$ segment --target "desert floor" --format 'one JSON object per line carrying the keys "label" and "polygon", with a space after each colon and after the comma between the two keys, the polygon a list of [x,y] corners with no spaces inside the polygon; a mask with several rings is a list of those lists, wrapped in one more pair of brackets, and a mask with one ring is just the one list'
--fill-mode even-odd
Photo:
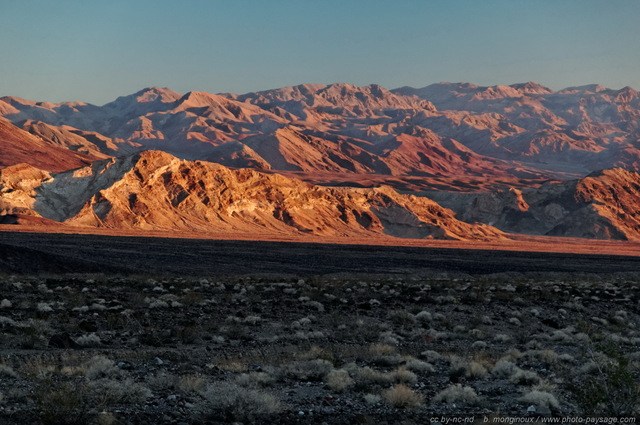
{"label": "desert floor", "polygon": [[[640,349],[640,263],[633,244],[583,243],[580,251],[600,254],[533,252],[544,243],[537,238],[482,249],[468,249],[474,244],[431,242],[434,246],[343,245],[293,242],[271,242],[45,233],[0,232],[0,424],[93,424],[321,423],[443,423],[456,417],[457,423],[521,421],[579,417],[630,418],[639,413]],[[563,241],[558,245],[579,247],[579,241]]]}

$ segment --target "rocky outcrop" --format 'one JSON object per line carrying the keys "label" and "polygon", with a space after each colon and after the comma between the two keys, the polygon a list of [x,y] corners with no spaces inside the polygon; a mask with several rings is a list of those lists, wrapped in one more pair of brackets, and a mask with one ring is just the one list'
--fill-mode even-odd
{"label": "rocky outcrop", "polygon": [[[79,102],[52,103],[31,101],[14,97],[0,98],[0,115],[16,124],[34,123],[24,127],[44,140],[79,152],[117,156],[132,153],[134,148],[163,150],[184,159],[215,160],[227,165],[297,172],[312,183],[319,172],[365,176],[372,173],[395,177],[387,180],[395,185],[403,175],[399,188],[417,177],[423,178],[422,188],[436,187],[432,178],[465,178],[480,174],[488,181],[493,179],[519,188],[518,179],[540,180],[551,176],[564,179],[578,178],[596,170],[617,167],[633,169],[640,166],[640,150],[637,145],[640,117],[640,94],[629,86],[616,91],[597,85],[574,87],[555,92],[534,82],[484,87],[466,83],[440,83],[417,89],[406,87],[390,91],[375,84],[362,87],[346,84],[307,84],[239,95],[209,93],[193,91],[184,95],[165,88],[150,87],[100,107]],[[76,136],[89,140],[87,135],[78,132],[88,132],[103,142],[83,141]],[[57,133],[44,126],[63,127]],[[466,155],[460,155],[460,147],[467,149]],[[229,142],[234,146],[217,149]],[[412,154],[406,152],[408,144]]]}
{"label": "rocky outcrop", "polygon": [[[275,174],[266,174],[247,169],[234,170],[210,162],[180,160],[164,152],[148,151],[128,157],[97,161],[90,166],[55,175],[39,174],[32,168],[4,170],[0,195],[5,214],[29,214],[71,225],[119,229],[209,231],[273,232],[282,235],[356,236],[386,235],[407,238],[471,239],[492,239],[504,237],[503,233],[490,226],[467,224],[456,219],[453,212],[426,198],[399,194],[390,188],[360,189],[321,187]],[[14,173],[34,173],[33,184],[9,189]]]}

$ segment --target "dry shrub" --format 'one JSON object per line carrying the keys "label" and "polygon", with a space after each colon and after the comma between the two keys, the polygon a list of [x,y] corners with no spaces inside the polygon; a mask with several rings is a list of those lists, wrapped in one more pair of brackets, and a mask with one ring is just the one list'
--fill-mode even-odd
{"label": "dry shrub", "polygon": [[514,363],[508,360],[503,359],[497,362],[493,369],[491,373],[496,377],[502,379],[507,379],[511,377],[517,370],[521,370]]}
{"label": "dry shrub", "polygon": [[283,410],[280,400],[275,396],[262,390],[244,388],[234,383],[228,382],[218,382],[208,386],[202,394],[207,403],[207,409],[209,412],[209,416],[217,417],[221,417],[226,420],[232,419],[237,420],[247,420],[251,421],[277,414]]}
{"label": "dry shrub", "polygon": [[8,365],[0,363],[0,376],[4,377],[13,378],[18,378],[18,374],[14,371],[12,367]]}
{"label": "dry shrub", "polygon": [[95,419],[94,425],[116,425],[118,422],[114,414],[110,412],[109,412],[104,411],[99,413]]}
{"label": "dry shrub", "polygon": [[383,392],[383,397],[386,403],[397,408],[415,408],[421,405],[423,401],[423,396],[415,392],[404,384],[398,384],[392,388]]}
{"label": "dry shrub", "polygon": [[369,405],[374,405],[378,403],[382,400],[382,396],[375,394],[365,394],[363,397],[364,401]]}
{"label": "dry shrub", "polygon": [[384,356],[389,356],[395,353],[395,347],[388,344],[379,343],[377,344],[372,344],[368,350],[369,354],[372,358],[376,358]]}
{"label": "dry shrub", "polygon": [[152,395],[151,391],[145,386],[128,379],[121,381],[109,379],[102,379],[90,382],[90,389],[93,396],[108,405],[117,404],[138,404],[143,403],[146,399]]}
{"label": "dry shrub", "polygon": [[469,378],[475,379],[484,378],[487,374],[487,370],[483,364],[475,360],[466,359],[453,355],[450,359],[451,366],[450,369],[450,374],[453,375],[462,376],[463,375]]}
{"label": "dry shrub", "polygon": [[409,370],[405,367],[400,367],[392,372],[390,372],[390,376],[393,381],[400,383],[417,383],[417,375]]}
{"label": "dry shrub", "polygon": [[437,394],[433,399],[434,403],[444,402],[449,403],[453,403],[457,402],[470,404],[474,404],[479,401],[478,397],[474,389],[468,386],[464,386],[464,387],[460,384],[456,384],[448,387]]}
{"label": "dry shrub", "polygon": [[372,385],[388,385],[392,382],[392,378],[389,373],[380,372],[369,367],[364,367],[356,370],[356,380],[359,385],[367,386]]}
{"label": "dry shrub", "polygon": [[431,373],[435,372],[434,366],[430,363],[420,360],[413,358],[408,358],[405,363],[405,367],[410,370],[416,372]]}
{"label": "dry shrub", "polygon": [[227,360],[219,362],[213,363],[216,366],[222,370],[231,372],[236,373],[246,372],[248,369],[248,365],[244,362],[239,361],[235,360]]}
{"label": "dry shrub", "polygon": [[476,361],[471,361],[473,362],[470,362],[467,368],[467,376],[473,378],[481,378],[487,375],[487,369],[480,363]]}
{"label": "dry shrub", "polygon": [[182,392],[186,394],[193,394],[198,393],[204,389],[206,382],[205,378],[199,375],[185,375],[179,377],[177,384],[177,388]]}
{"label": "dry shrub", "polygon": [[246,387],[265,387],[270,386],[274,384],[276,380],[273,376],[268,373],[264,372],[251,372],[247,374],[242,374],[236,378],[236,382],[240,385]]}
{"label": "dry shrub", "polygon": [[510,377],[509,380],[513,383],[521,385],[534,385],[540,383],[541,379],[537,373],[533,371],[529,371],[518,368]]}
{"label": "dry shrub", "polygon": [[55,383],[51,380],[47,378],[40,382],[35,391],[34,397],[40,418],[41,423],[52,425],[81,425],[89,423],[91,419],[90,408],[86,398],[87,391],[84,382],[76,382]]}
{"label": "dry shrub", "polygon": [[101,340],[99,336],[94,333],[89,333],[91,334],[83,335],[77,338],[75,342],[80,345],[84,347],[93,347],[100,346],[101,344]]}
{"label": "dry shrub", "polygon": [[415,319],[420,322],[423,323],[427,323],[432,321],[433,319],[432,314],[424,310],[415,315]]}
{"label": "dry shrub", "polygon": [[103,356],[95,356],[86,362],[85,367],[86,371],[85,375],[87,379],[91,379],[106,378],[115,377],[121,374],[120,371],[113,361]]}
{"label": "dry shrub", "polygon": [[316,360],[304,361],[297,361],[287,365],[286,370],[287,374],[294,377],[299,380],[306,381],[319,381],[333,369],[333,364],[327,360],[317,359]]}
{"label": "dry shrub", "polygon": [[30,359],[21,365],[20,369],[23,374],[29,377],[34,378],[45,378],[51,375],[56,372],[56,366],[48,362],[41,357],[35,357]]}
{"label": "dry shrub", "polygon": [[420,353],[420,356],[429,362],[435,362],[443,358],[443,356],[439,353],[433,350],[427,350]]}
{"label": "dry shrub", "polygon": [[346,370],[342,369],[336,369],[338,370],[333,370],[328,373],[325,379],[328,387],[332,390],[336,392],[342,392],[354,384],[354,381]]}
{"label": "dry shrub", "polygon": [[329,349],[322,348],[314,344],[308,351],[302,354],[299,358],[302,360],[312,360],[321,359],[326,360],[333,363],[335,360],[333,353]]}
{"label": "dry shrub", "polygon": [[549,408],[559,409],[560,405],[558,401],[555,396],[547,392],[537,390],[533,390],[524,395],[520,400],[528,404],[532,404],[538,406]]}

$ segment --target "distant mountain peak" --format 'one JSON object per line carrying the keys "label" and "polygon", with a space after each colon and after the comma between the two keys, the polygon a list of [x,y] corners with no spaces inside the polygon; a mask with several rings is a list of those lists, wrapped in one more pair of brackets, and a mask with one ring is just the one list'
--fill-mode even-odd
{"label": "distant mountain peak", "polygon": [[133,94],[119,97],[115,100],[104,105],[105,108],[116,109],[120,110],[125,109],[140,109],[140,105],[148,105],[152,104],[156,105],[169,104],[178,100],[183,95],[168,88],[152,87],[147,87]]}
{"label": "distant mountain peak", "polygon": [[138,92],[134,95],[139,102],[150,102],[159,101],[167,103],[174,101],[182,95],[166,87],[162,88],[158,87],[148,87]]}
{"label": "distant mountain peak", "polygon": [[589,85],[576,86],[568,87],[560,91],[560,93],[582,92],[585,93],[598,93],[607,90],[606,87],[599,84],[587,84]]}
{"label": "distant mountain peak", "polygon": [[530,82],[513,84],[509,86],[519,91],[524,94],[550,94],[554,91],[538,83],[532,81],[528,81]]}

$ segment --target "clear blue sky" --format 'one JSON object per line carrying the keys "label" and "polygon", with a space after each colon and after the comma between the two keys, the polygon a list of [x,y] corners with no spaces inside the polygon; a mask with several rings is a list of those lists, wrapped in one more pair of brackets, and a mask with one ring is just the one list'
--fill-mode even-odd
{"label": "clear blue sky", "polygon": [[615,89],[628,85],[640,90],[640,1],[636,0],[281,0],[0,0],[0,94],[49,101],[79,100],[100,104],[149,86],[163,86],[182,92],[193,90],[242,93],[304,83],[345,82],[360,85],[375,83],[391,88],[407,85],[418,87],[441,81],[464,81],[481,85],[508,84],[533,80],[556,89],[595,82]]}

